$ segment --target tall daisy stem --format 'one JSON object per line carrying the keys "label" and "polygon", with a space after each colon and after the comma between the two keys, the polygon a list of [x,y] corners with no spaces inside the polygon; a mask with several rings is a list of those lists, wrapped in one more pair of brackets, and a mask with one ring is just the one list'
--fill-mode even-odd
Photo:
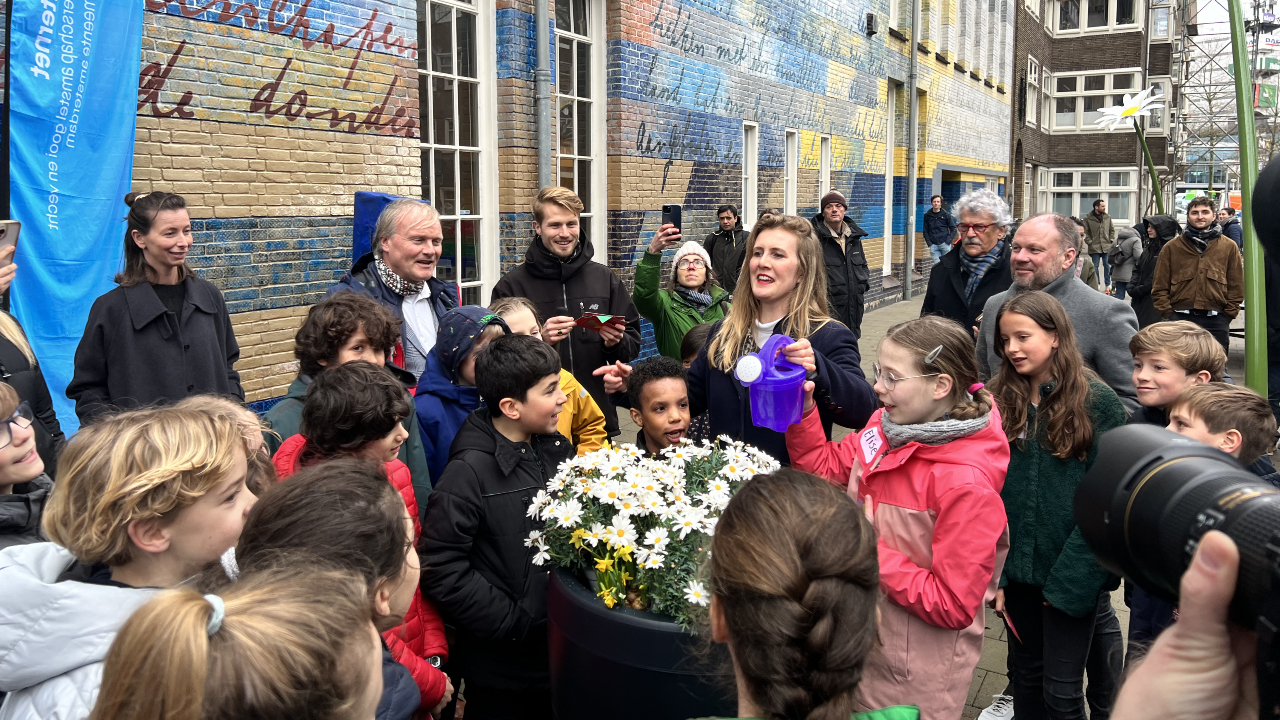
{"label": "tall daisy stem", "polygon": [[1139,141],[1143,151],[1145,160],[1152,184],[1152,190],[1156,203],[1158,214],[1165,214],[1164,202],[1156,169],[1154,165],[1151,153],[1145,140],[1145,137],[1139,122],[1135,118],[1134,127]]}

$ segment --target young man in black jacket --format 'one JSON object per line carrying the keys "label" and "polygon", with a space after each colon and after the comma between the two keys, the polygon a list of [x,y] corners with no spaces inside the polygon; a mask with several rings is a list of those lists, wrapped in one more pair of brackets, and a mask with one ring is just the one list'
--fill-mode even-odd
{"label": "young man in black jacket", "polygon": [[735,290],[741,270],[745,260],[745,246],[749,233],[743,229],[738,210],[735,206],[726,204],[718,207],[717,211],[718,229],[703,240],[703,245],[710,256],[712,268],[720,282],[720,286],[731,293]]}
{"label": "young man in black jacket", "polygon": [[546,606],[549,566],[532,564],[536,549],[527,542],[532,531],[541,530],[541,523],[526,513],[534,496],[555,474],[560,463],[574,456],[573,444],[556,432],[557,417],[568,400],[559,387],[560,359],[552,348],[533,336],[507,335],[494,340],[476,356],[476,386],[486,405],[467,417],[454,439],[449,463],[429,498],[421,544],[423,593],[456,631],[448,667],[451,677],[466,680],[466,715],[470,720],[551,719]]}
{"label": "young man in black jacket", "polygon": [[[492,300],[509,297],[526,297],[534,303],[540,317],[546,318],[542,333],[543,340],[558,349],[562,367],[570,371],[591,395],[605,416],[607,434],[612,438],[619,434],[616,409],[609,401],[601,378],[591,374],[598,368],[619,361],[626,363],[638,356],[641,342],[639,314],[625,285],[609,267],[592,261],[595,249],[580,228],[580,215],[584,207],[577,195],[561,186],[541,189],[533,204],[535,237],[530,243],[524,263],[501,278],[492,290]],[[575,321],[588,313],[621,317],[627,322],[623,330],[607,325],[598,330],[575,326]]]}

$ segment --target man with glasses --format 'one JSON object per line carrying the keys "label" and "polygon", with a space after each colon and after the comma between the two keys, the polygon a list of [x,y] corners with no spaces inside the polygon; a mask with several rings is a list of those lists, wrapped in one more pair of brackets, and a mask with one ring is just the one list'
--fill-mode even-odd
{"label": "man with glasses", "polygon": [[1008,206],[996,193],[984,188],[968,192],[956,202],[955,211],[961,221],[956,226],[961,239],[959,251],[946,253],[932,268],[922,307],[922,315],[935,314],[955,320],[967,328],[975,326],[984,305],[989,298],[1008,289],[1012,281],[1009,270],[1010,246],[1006,236],[1012,221]]}
{"label": "man with glasses", "polygon": [[833,189],[820,200],[821,212],[810,219],[822,248],[827,275],[828,306],[830,315],[846,325],[858,338],[861,334],[861,324],[864,312],[864,297],[870,287],[869,272],[861,239],[869,234],[846,216],[848,207],[844,195]]}
{"label": "man with glasses", "polygon": [[1062,304],[1076,331],[1077,343],[1085,364],[1097,373],[1103,382],[1115,391],[1129,412],[1137,411],[1138,405],[1132,381],[1133,360],[1128,348],[1130,339],[1137,331],[1137,318],[1129,304],[1092,289],[1074,275],[1076,259],[1082,249],[1079,233],[1072,219],[1059,215],[1045,214],[1031,218],[1022,224],[1010,242],[1009,262],[1012,270],[1012,287],[989,298],[985,304],[978,337],[977,356],[980,372],[985,379],[990,377],[1001,367],[995,346],[999,339],[995,320],[1003,303],[1018,292],[1041,291],[1053,296]]}

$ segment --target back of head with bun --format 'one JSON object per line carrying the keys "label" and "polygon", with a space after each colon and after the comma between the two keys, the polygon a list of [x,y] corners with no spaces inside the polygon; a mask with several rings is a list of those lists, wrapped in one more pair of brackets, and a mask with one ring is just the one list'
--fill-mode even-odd
{"label": "back of head with bun", "polygon": [[725,620],[741,686],[763,719],[773,720],[847,720],[854,711],[854,692],[861,679],[865,659],[877,637],[876,608],[879,578],[875,531],[848,495],[815,476],[789,469],[755,477],[734,496],[717,524],[708,565],[713,594]]}

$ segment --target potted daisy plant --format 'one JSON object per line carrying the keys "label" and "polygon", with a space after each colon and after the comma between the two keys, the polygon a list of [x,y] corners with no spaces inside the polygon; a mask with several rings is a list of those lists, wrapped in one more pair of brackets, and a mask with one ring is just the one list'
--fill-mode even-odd
{"label": "potted daisy plant", "polygon": [[[756,474],[775,471],[780,464],[757,449],[722,436],[718,442],[680,442],[651,457],[630,444],[606,447],[562,464],[556,476],[532,500],[528,514],[545,522],[544,529],[531,534],[526,543],[536,549],[534,564],[555,564],[548,599],[553,704],[560,720],[599,715],[600,707],[611,706],[610,715],[635,718],[726,716],[735,710],[731,679],[715,677],[722,669],[695,649],[694,632],[704,624],[710,594],[697,576],[717,520],[737,488]],[[615,699],[625,695],[630,700],[620,709]],[[635,687],[649,687],[651,692],[635,695]]]}

